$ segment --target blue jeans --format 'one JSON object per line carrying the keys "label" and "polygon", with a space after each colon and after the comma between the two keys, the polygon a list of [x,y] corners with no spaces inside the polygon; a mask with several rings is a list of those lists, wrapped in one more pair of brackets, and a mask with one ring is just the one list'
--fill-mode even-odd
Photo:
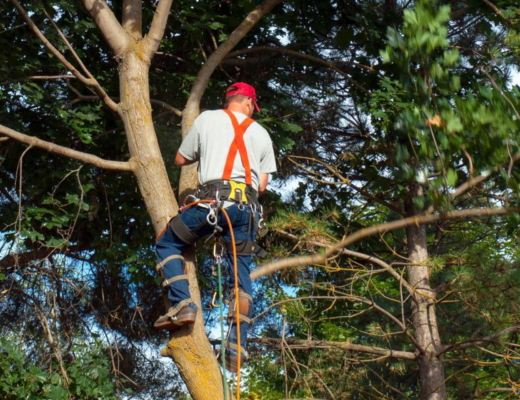
{"label": "blue jeans", "polygon": [[[246,240],[255,241],[255,224],[251,208],[244,205],[242,211],[237,203],[225,209],[230,219],[236,243]],[[185,210],[175,218],[181,218],[190,231],[201,237],[214,233],[214,227],[207,222],[208,209],[200,206],[194,206]],[[159,262],[172,255],[179,255],[190,246],[182,241],[168,225],[166,230],[159,238],[156,243],[156,255]],[[250,276],[250,266],[252,262],[252,255],[244,256],[238,255],[237,264],[238,286],[252,297],[252,284]],[[179,280],[170,284],[168,288],[168,296],[174,306],[183,300],[190,298],[188,280]],[[174,259],[164,265],[163,272],[166,279],[184,274],[182,260]],[[220,211],[218,217],[218,224],[222,229],[221,235],[226,242],[231,242],[231,232],[224,214]],[[240,325],[241,341],[241,347],[245,349],[249,324],[241,321]],[[234,273],[233,253],[225,255],[229,266],[231,283],[233,288],[235,284]],[[233,323],[228,333],[228,341],[237,345],[237,326]],[[249,319],[252,313],[252,303],[249,308]]]}

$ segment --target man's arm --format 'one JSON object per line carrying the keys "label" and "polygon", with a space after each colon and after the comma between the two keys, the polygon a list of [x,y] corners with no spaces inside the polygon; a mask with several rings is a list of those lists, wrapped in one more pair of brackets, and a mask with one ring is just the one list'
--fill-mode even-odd
{"label": "man's arm", "polygon": [[191,160],[190,160],[186,158],[178,151],[175,158],[175,164],[178,166],[185,166],[190,165],[198,161],[197,159]]}
{"label": "man's arm", "polygon": [[259,193],[260,193],[264,192],[267,186],[268,182],[269,174],[265,173],[263,173],[261,174],[260,175],[259,189]]}

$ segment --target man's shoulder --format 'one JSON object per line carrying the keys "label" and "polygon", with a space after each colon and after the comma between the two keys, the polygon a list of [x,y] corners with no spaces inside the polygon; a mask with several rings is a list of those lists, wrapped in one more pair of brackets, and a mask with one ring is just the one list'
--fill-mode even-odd
{"label": "man's shoulder", "polygon": [[259,122],[255,120],[255,123],[252,124],[251,127],[252,130],[256,137],[257,136],[261,136],[270,139],[270,136],[268,132]]}
{"label": "man's shoulder", "polygon": [[197,119],[202,120],[207,120],[217,118],[221,118],[226,115],[221,111],[223,110],[204,110],[197,118]]}

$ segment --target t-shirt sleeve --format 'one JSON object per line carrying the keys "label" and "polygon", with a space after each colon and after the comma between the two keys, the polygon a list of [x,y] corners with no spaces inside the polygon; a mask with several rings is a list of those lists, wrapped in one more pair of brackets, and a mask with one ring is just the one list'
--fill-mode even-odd
{"label": "t-shirt sleeve", "polygon": [[179,153],[186,159],[191,161],[199,159],[200,155],[200,145],[199,147],[200,139],[199,141],[200,133],[200,122],[197,118],[193,124],[188,134],[183,141],[179,149]]}
{"label": "t-shirt sleeve", "polygon": [[269,140],[268,144],[265,147],[264,152],[260,161],[260,174],[268,173],[272,173],[276,172],[276,162],[272,142]]}

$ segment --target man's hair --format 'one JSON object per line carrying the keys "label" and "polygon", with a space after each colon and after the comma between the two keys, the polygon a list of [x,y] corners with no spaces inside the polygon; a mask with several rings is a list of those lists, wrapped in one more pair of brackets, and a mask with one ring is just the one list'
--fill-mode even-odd
{"label": "man's hair", "polygon": [[229,104],[233,102],[236,102],[241,104],[245,102],[249,97],[239,94],[235,94],[233,95],[227,96],[225,100],[225,104],[224,107],[227,108],[228,108]]}

